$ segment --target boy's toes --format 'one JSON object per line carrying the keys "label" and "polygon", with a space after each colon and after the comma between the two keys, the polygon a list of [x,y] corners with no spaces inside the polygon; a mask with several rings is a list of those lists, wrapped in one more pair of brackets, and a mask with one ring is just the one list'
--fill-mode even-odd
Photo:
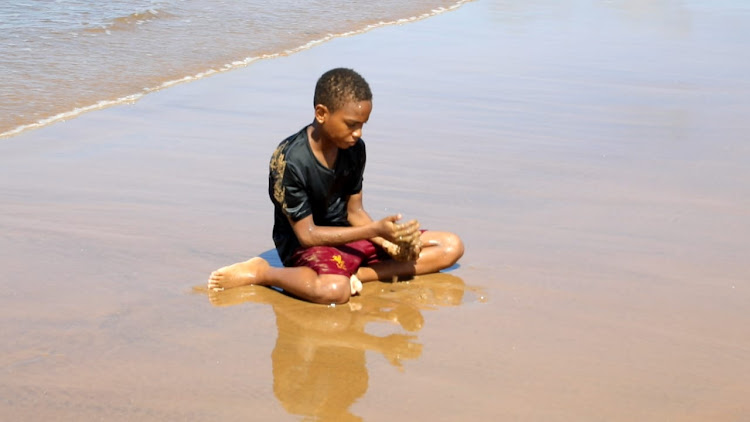
{"label": "boy's toes", "polygon": [[207,286],[208,290],[216,292],[225,290],[224,289],[224,288],[217,283],[211,282],[209,282]]}

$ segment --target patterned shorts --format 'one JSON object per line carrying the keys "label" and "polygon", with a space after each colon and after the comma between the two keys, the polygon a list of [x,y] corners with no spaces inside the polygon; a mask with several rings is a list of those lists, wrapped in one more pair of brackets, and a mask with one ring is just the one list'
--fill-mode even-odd
{"label": "patterned shorts", "polygon": [[302,266],[311,268],[318,274],[329,274],[342,275],[349,277],[357,271],[360,266],[368,266],[375,263],[391,259],[385,250],[368,240],[360,240],[336,247],[328,246],[319,246],[297,249],[292,256],[293,266]]}

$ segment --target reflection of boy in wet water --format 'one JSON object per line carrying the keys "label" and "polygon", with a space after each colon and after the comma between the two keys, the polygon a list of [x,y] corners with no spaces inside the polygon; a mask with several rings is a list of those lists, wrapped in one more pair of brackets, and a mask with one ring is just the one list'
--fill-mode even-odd
{"label": "reflection of boy in wet water", "polygon": [[372,106],[372,94],[366,81],[353,70],[339,68],[327,72],[319,79],[315,89],[313,122],[281,143],[273,154],[270,165],[269,192],[275,207],[274,241],[285,268],[271,268],[267,261],[258,257],[213,271],[208,282],[208,289],[215,290],[251,284],[279,287],[300,298],[319,303],[344,303],[361,288],[361,282],[384,280],[435,272],[452,265],[463,255],[463,243],[452,233],[432,231],[420,232],[416,220],[400,224],[400,215],[392,215],[375,222],[363,208],[362,179],[365,163],[365,145],[361,138],[362,126],[368,121]]}
{"label": "reflection of boy in wet water", "polygon": [[[393,365],[403,370],[405,361],[420,358],[423,349],[415,333],[423,327],[424,321],[422,310],[446,306],[457,306],[461,304],[466,290],[463,280],[449,274],[436,274],[412,283],[395,285],[385,289],[373,288],[365,295],[350,302],[351,306],[325,307],[315,306],[278,294],[269,289],[249,287],[209,292],[209,299],[214,306],[239,305],[248,302],[271,304],[275,315],[278,334],[275,347],[271,355],[273,372],[273,392],[288,412],[317,420],[353,421],[362,419],[351,413],[350,407],[364,396],[368,389],[369,378],[365,351],[378,352]],[[366,326],[371,323],[380,323],[388,321],[413,334],[394,333],[387,335],[369,334]]]}
{"label": "reflection of boy in wet water", "polygon": [[362,312],[353,312],[348,309],[339,307],[334,309],[317,307],[311,308],[290,307],[285,309],[277,304],[274,308],[278,330],[277,341],[271,356],[274,381],[274,393],[287,411],[294,414],[314,417],[318,420],[362,420],[351,413],[350,407],[367,392],[369,379],[364,351],[371,350],[381,353],[393,364],[401,368],[402,360],[419,358],[423,347],[415,341],[414,335],[394,334],[383,337],[371,335],[365,332],[365,323],[377,320]]}

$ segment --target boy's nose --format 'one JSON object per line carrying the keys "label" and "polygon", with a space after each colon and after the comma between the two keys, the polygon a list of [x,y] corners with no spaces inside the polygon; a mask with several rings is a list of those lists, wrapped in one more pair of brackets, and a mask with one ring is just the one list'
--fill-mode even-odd
{"label": "boy's nose", "polygon": [[352,132],[352,136],[356,139],[360,138],[362,135],[362,128],[359,128]]}

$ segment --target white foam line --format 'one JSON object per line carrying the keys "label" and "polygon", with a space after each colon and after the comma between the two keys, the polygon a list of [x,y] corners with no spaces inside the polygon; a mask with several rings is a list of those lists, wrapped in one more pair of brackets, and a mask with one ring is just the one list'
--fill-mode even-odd
{"label": "white foam line", "polygon": [[370,24],[361,29],[335,34],[331,33],[320,39],[310,41],[297,47],[279,52],[250,57],[224,65],[217,69],[211,69],[197,74],[166,82],[156,87],[146,88],[140,93],[133,94],[114,100],[103,100],[91,105],[78,108],[49,117],[30,124],[20,126],[0,134],[0,139],[12,137],[25,131],[38,128],[73,118],[90,111],[98,110],[117,105],[134,103],[147,94],[161,90],[179,84],[198,80],[205,77],[247,66],[255,61],[276,58],[286,56],[306,50],[334,39],[358,35],[380,27],[410,23],[421,20],[454,10],[473,0],[460,0],[448,7],[439,7],[421,15],[389,21],[381,21],[375,24]]}
{"label": "white foam line", "polygon": [[0,139],[13,136],[30,129],[38,128],[79,116],[80,115],[87,112],[97,110],[116,105],[131,103],[136,101],[145,95],[145,93],[141,93],[137,94],[134,94],[114,100],[103,100],[91,105],[74,109],[70,111],[61,113],[38,121],[30,124],[20,126],[6,132],[0,133]]}

